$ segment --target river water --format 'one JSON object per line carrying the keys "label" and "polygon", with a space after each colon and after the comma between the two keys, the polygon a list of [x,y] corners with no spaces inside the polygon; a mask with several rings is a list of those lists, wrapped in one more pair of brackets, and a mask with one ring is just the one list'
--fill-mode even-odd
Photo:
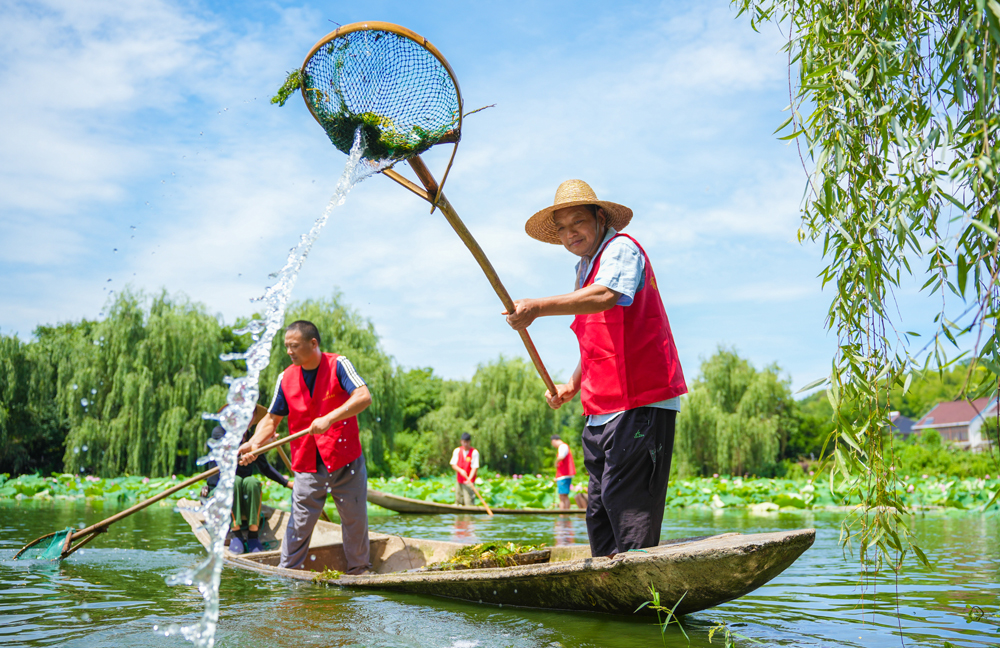
{"label": "river water", "polygon": [[[746,597],[688,617],[683,621],[691,643],[673,626],[662,637],[652,619],[500,608],[413,595],[377,594],[290,581],[226,568],[223,572],[217,646],[415,648],[723,646],[719,634],[710,645],[708,633],[718,621],[766,646],[969,646],[1000,645],[995,617],[1000,599],[1000,518],[971,513],[934,513],[912,518],[912,527],[935,567],[932,571],[912,566],[900,577],[865,582],[856,560],[844,556],[838,542],[841,514],[801,512],[754,515],[744,511],[667,511],[663,537],[679,537],[736,531],[757,532],[816,527],[817,543],[780,577]],[[120,508],[105,501],[5,501],[0,503],[0,646],[189,647],[184,639],[154,634],[153,625],[195,622],[202,614],[202,597],[192,588],[166,586],[165,577],[199,563],[205,553],[172,505],[151,507],[113,525],[108,533],[61,563],[11,561],[14,552],[29,540],[52,530],[95,523]],[[550,544],[587,543],[583,517],[477,516],[390,516],[370,517],[373,531],[434,539],[466,541],[499,540]],[[966,618],[966,605],[979,605],[988,616],[970,623]],[[739,639],[739,646],[756,645]]]}

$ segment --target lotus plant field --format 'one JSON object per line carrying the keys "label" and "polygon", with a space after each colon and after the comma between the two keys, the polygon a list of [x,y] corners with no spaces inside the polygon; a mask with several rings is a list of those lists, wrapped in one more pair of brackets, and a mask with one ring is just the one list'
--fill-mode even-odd
{"label": "lotus plant field", "polygon": [[[667,508],[747,508],[757,511],[838,508],[858,504],[844,499],[843,482],[835,481],[831,490],[829,478],[810,480],[730,478],[722,477],[671,480],[666,502]],[[0,473],[0,499],[24,500],[95,498],[130,504],[159,493],[182,480],[181,476],[154,479],[138,476],[106,478],[68,474],[54,474],[50,476],[24,475],[13,478]],[[963,479],[924,475],[904,476],[898,483],[899,493],[905,504],[915,509],[936,509],[983,510],[1000,488],[1000,476],[985,475],[981,478]],[[555,500],[555,486],[552,477],[533,475],[505,476],[484,472],[477,481],[477,487],[492,507],[515,508],[552,508]],[[370,488],[407,497],[445,503],[454,501],[454,476],[449,475],[423,479],[375,478],[369,481]],[[263,478],[265,504],[288,509],[291,491]],[[197,499],[201,490],[200,485],[195,485],[172,496]],[[1000,511],[1000,504],[994,502],[988,510]]]}

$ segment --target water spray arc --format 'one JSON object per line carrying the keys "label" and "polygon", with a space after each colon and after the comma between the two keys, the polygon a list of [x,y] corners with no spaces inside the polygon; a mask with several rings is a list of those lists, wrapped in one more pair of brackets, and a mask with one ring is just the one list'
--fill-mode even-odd
{"label": "water spray arc", "polygon": [[211,496],[200,510],[211,538],[211,550],[201,564],[166,579],[169,585],[197,586],[205,602],[205,610],[199,622],[185,626],[177,624],[153,629],[168,636],[182,636],[199,647],[213,648],[219,615],[219,585],[224,559],[224,542],[229,527],[238,451],[244,432],[251,421],[254,408],[259,396],[259,376],[269,363],[271,346],[275,335],[283,328],[286,309],[299,272],[311,248],[334,210],[345,202],[348,193],[360,181],[376,172],[380,169],[363,160],[364,138],[360,129],[356,132],[346,166],[333,195],[324,212],[290,252],[284,267],[274,275],[277,280],[256,300],[264,304],[264,318],[252,320],[245,328],[234,332],[241,335],[249,333],[254,341],[246,352],[225,354],[221,360],[246,360],[247,376],[229,380],[228,404],[219,414],[205,414],[204,418],[218,420],[226,432],[218,442],[209,441],[212,451],[198,462],[216,461],[219,471],[219,481]]}

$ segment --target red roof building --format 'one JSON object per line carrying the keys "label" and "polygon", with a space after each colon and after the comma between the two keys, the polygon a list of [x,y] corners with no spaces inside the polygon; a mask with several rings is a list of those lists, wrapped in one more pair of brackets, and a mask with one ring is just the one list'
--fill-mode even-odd
{"label": "red roof building", "polygon": [[989,444],[989,439],[984,438],[981,427],[990,417],[997,418],[997,398],[981,398],[970,402],[963,400],[939,403],[917,421],[913,428],[914,433],[927,429],[935,429],[940,433],[942,440],[949,441],[961,447],[972,449],[978,449]]}

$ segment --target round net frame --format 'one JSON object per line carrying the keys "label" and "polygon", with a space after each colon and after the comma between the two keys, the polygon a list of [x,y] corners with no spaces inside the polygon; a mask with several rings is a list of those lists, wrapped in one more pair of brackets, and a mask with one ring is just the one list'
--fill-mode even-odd
{"label": "round net frame", "polygon": [[459,143],[462,123],[462,98],[457,80],[451,67],[438,50],[424,38],[401,26],[383,22],[367,22],[345,25],[328,34],[313,46],[301,68],[301,92],[310,111],[339,150],[349,154],[357,128],[363,129],[365,140],[364,158],[383,168],[417,155],[439,143]]}

